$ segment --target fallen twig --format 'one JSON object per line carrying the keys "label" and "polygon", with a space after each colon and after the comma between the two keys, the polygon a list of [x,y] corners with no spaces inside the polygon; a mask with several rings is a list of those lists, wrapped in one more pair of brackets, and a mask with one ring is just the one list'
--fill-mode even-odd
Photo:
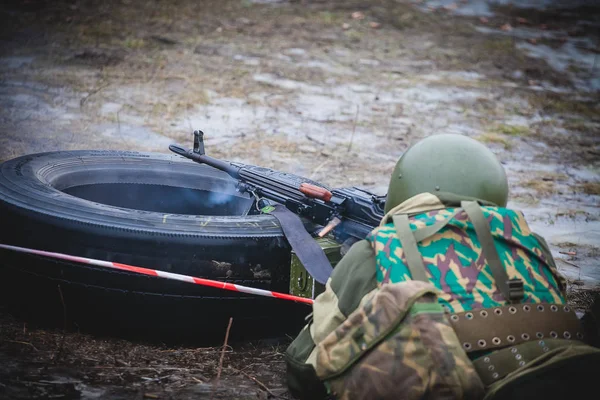
{"label": "fallen twig", "polygon": [[62,355],[63,350],[66,337],[67,325],[67,311],[65,302],[64,298],[60,284],[57,285],[63,311],[63,329],[60,346],[57,352],[53,358],[53,362],[55,363],[59,362]]}
{"label": "fallen twig", "polygon": [[114,359],[115,363],[120,365],[123,366],[129,366],[131,365],[123,360],[119,359]]}
{"label": "fallen twig", "polygon": [[3,340],[6,342],[17,343],[31,346],[34,350],[39,351],[32,343],[20,341],[12,340]]}
{"label": "fallen twig", "polygon": [[235,368],[231,368],[238,372],[242,374],[256,383],[260,388],[264,390],[271,396],[277,398],[284,398],[281,396],[277,395],[270,390],[267,386],[256,378],[250,375],[242,370],[239,370]]}
{"label": "fallen twig", "polygon": [[[195,352],[202,351],[207,354],[212,353],[219,351],[217,347],[205,347],[205,348],[183,349],[176,349],[160,350],[159,352],[163,353],[184,352]],[[226,346],[226,348],[225,352],[232,352],[233,350],[230,346]]]}
{"label": "fallen twig", "polygon": [[80,100],[80,108],[84,108],[82,107],[86,104],[85,103],[90,97],[99,92],[110,85],[110,83],[106,83],[102,85],[101,85],[95,89],[94,89],[91,91],[84,97]]}
{"label": "fallen twig", "polygon": [[162,380],[169,378],[173,376],[174,375],[171,374],[161,377],[152,378],[148,377],[140,377],[143,379],[147,382],[159,382]]}
{"label": "fallen twig", "polygon": [[359,105],[357,105],[356,110],[355,118],[354,120],[351,138],[350,141],[347,151],[348,152],[350,152],[352,147],[356,126],[358,120],[359,112]]}
{"label": "fallen twig", "polygon": [[213,389],[211,395],[211,400],[213,399],[214,395],[214,394],[219,383],[220,377],[222,371],[222,367],[225,353],[225,349],[227,346],[228,338],[233,319],[234,318],[230,317],[228,325],[225,336],[224,343],[221,353],[217,375],[215,383],[213,385]]}
{"label": "fallen twig", "polygon": [[315,177],[315,176],[324,166],[330,162],[330,160],[326,160],[323,162],[315,168],[312,172],[310,176],[311,179]]}
{"label": "fallen twig", "polygon": [[325,144],[325,143],[318,140],[314,138],[307,134],[306,133],[306,138],[310,141],[311,141],[324,146]]}
{"label": "fallen twig", "polygon": [[560,254],[563,254],[573,256],[577,255],[578,254],[574,251],[559,251]]}
{"label": "fallen twig", "polygon": [[559,260],[565,263],[575,267],[577,268],[581,268],[579,266],[562,258],[557,258],[557,260]]}
{"label": "fallen twig", "polygon": [[172,367],[149,366],[147,367],[130,367],[108,366],[78,366],[78,368],[85,369],[85,368],[94,369],[103,369],[126,370],[154,370],[155,372],[162,371],[203,371],[203,368],[194,368]]}

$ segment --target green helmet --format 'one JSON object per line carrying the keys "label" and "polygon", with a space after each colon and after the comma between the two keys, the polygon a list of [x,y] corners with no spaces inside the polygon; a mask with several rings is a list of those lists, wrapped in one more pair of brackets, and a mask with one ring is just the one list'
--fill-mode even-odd
{"label": "green helmet", "polygon": [[491,202],[501,207],[506,206],[508,195],[508,183],[504,169],[494,154],[483,144],[466,136],[454,134],[437,134],[423,139],[411,146],[401,157],[397,163],[390,180],[385,208],[385,213],[410,198],[421,193],[449,192],[460,196],[471,197]]}

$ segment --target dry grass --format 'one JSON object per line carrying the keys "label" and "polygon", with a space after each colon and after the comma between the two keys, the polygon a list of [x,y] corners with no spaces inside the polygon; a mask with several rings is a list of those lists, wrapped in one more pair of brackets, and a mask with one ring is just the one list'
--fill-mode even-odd
{"label": "dry grass", "polygon": [[573,282],[568,282],[572,284],[570,284],[567,291],[567,302],[577,311],[584,312],[589,310],[594,301],[596,297],[600,295],[600,289],[591,290],[587,289],[581,289],[578,284],[573,284]]}
{"label": "dry grass", "polygon": [[600,195],[600,182],[586,182],[580,186],[584,193],[591,195]]}
{"label": "dry grass", "polygon": [[566,97],[565,95],[553,94],[546,93],[544,94],[537,94],[530,96],[529,101],[530,105],[544,114],[549,114],[553,113],[570,115],[574,114],[584,118],[585,119],[600,119],[600,107],[597,102],[591,101],[583,101]]}
{"label": "dry grass", "polygon": [[502,145],[505,149],[510,150],[512,147],[511,141],[504,136],[494,133],[486,133],[474,138],[484,143],[491,144],[497,144]]}
{"label": "dry grass", "polygon": [[525,126],[513,125],[500,124],[494,128],[494,132],[503,134],[511,136],[526,136],[532,133],[529,127]]}
{"label": "dry grass", "polygon": [[534,206],[535,205],[539,204],[540,200],[539,198],[529,193],[521,193],[510,197],[512,198],[510,200],[520,203]]}
{"label": "dry grass", "polygon": [[535,191],[542,196],[555,194],[557,191],[555,184],[551,181],[546,181],[538,179],[533,179],[520,182],[520,186],[531,189]]}
{"label": "dry grass", "polygon": [[564,129],[571,131],[576,131],[583,132],[590,131],[596,128],[591,121],[583,119],[574,119],[570,120],[564,121],[562,125]]}
{"label": "dry grass", "polygon": [[[0,311],[0,356],[14,359],[9,370],[0,368],[0,389],[9,388],[17,393],[28,390],[28,381],[56,380],[60,377],[83,382],[92,390],[106,390],[114,385],[127,389],[128,395],[122,398],[174,398],[189,400],[201,397],[194,389],[203,384],[208,390],[215,387],[220,358],[225,354],[221,382],[216,399],[229,398],[251,399],[266,398],[264,388],[257,386],[251,379],[240,375],[239,370],[260,379],[267,389],[278,391],[280,398],[288,399],[284,385],[285,365],[283,361],[284,347],[279,345],[268,346],[257,343],[237,344],[215,347],[175,347],[138,343],[120,339],[99,337],[72,332],[63,332],[58,330],[35,329]],[[79,393],[67,385],[59,384],[52,386],[50,381],[46,386],[52,395],[34,398],[77,398],[71,392]],[[145,396],[150,393],[157,393],[157,397]]]}

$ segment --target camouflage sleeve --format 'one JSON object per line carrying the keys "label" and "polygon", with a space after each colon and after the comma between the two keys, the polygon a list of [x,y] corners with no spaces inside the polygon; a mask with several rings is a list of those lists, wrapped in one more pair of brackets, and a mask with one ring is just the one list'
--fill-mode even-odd
{"label": "camouflage sleeve", "polygon": [[300,333],[287,349],[285,355],[287,370],[287,384],[293,396],[302,399],[315,399],[324,398],[326,394],[323,384],[318,380],[314,368],[316,357],[315,345],[341,324],[352,311],[358,307],[362,298],[377,286],[376,277],[375,255],[368,241],[363,240],[354,244],[334,269],[333,273],[326,285],[326,290],[316,298],[313,307],[313,319]]}
{"label": "camouflage sleeve", "polygon": [[313,318],[314,322],[311,328],[311,335],[317,344],[344,322],[347,316],[358,307],[361,299],[376,286],[376,268],[374,252],[369,242],[363,240],[354,244],[348,252],[336,266],[326,285],[325,291],[316,298],[313,307]]}
{"label": "camouflage sleeve", "polygon": [[363,297],[368,293],[377,287],[376,272],[376,262],[374,250],[368,241],[362,240],[353,245],[345,256],[336,267],[333,272],[329,283],[338,300],[338,305],[340,312],[344,315],[344,319],[358,307]]}

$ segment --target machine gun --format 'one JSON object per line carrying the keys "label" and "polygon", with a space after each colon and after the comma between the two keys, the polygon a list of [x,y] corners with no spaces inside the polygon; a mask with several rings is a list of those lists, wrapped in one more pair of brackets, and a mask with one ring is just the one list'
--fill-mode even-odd
{"label": "machine gun", "polygon": [[169,146],[170,150],[193,161],[211,166],[225,172],[237,181],[237,190],[254,196],[258,208],[263,210],[271,205],[268,200],[273,201],[284,206],[293,213],[315,224],[323,226],[317,236],[322,237],[333,230],[334,239],[340,243],[348,239],[357,240],[364,239],[371,230],[378,226],[384,214],[383,212],[386,196],[379,196],[356,187],[333,189],[314,181],[295,175],[257,166],[225,161],[213,158],[205,154],[204,143],[204,133],[199,130],[194,131],[194,148],[190,150],[174,144]]}

